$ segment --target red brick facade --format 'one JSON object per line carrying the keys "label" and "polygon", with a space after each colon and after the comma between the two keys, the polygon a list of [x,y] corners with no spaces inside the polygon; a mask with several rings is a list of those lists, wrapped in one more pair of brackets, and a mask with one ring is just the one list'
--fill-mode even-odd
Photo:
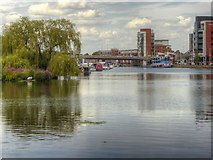
{"label": "red brick facade", "polygon": [[205,24],[205,35],[204,39],[205,37],[205,41],[204,45],[206,46],[204,46],[207,57],[209,57],[209,61],[210,61],[213,53],[211,52],[213,52],[212,48],[213,44],[213,22],[211,21],[206,21]]}
{"label": "red brick facade", "polygon": [[151,55],[151,53],[152,53],[154,48],[152,44],[152,30],[149,28],[144,28],[139,30],[141,31],[139,32],[146,32],[146,54]]}
{"label": "red brick facade", "polygon": [[155,45],[154,50],[154,52],[155,54],[160,53],[172,52],[172,50],[170,46],[162,45]]}

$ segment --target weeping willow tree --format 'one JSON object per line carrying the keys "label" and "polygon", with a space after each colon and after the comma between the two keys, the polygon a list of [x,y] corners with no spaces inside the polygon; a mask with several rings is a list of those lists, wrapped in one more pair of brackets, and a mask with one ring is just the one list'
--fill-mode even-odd
{"label": "weeping willow tree", "polygon": [[71,55],[64,53],[60,54],[56,54],[52,55],[48,68],[48,70],[50,70],[54,76],[74,76],[79,74],[80,72],[78,65],[77,67],[77,62],[76,58],[73,58],[69,56]]}
{"label": "weeping willow tree", "polygon": [[[7,56],[17,57],[23,61],[24,58],[26,65],[29,61],[30,66],[37,68],[42,68],[46,69],[50,61],[53,54],[57,53],[59,54],[63,52],[68,54],[73,56],[71,57],[76,57],[80,54],[81,48],[80,33],[75,31],[75,25],[70,21],[66,19],[60,19],[52,20],[54,19],[44,20],[31,20],[26,17],[22,17],[17,21],[3,27],[2,40],[2,52],[3,60],[8,59]],[[2,67],[7,67],[6,65]]]}

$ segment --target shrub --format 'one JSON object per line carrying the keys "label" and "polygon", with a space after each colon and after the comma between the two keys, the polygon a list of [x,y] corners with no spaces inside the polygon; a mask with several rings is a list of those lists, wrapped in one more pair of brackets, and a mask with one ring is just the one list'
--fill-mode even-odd
{"label": "shrub", "polygon": [[35,76],[36,77],[34,77],[36,81],[44,81],[45,79],[45,73],[41,71],[36,71]]}
{"label": "shrub", "polygon": [[41,81],[50,80],[52,76],[52,73],[50,71],[46,70],[45,71],[43,70],[38,70],[40,69],[36,70],[35,75],[35,77],[34,77],[36,81]]}
{"label": "shrub", "polygon": [[48,80],[52,78],[52,74],[49,70],[45,70],[44,74],[45,72],[45,78]]}
{"label": "shrub", "polygon": [[34,73],[34,71],[30,69],[18,68],[4,68],[2,72],[2,80],[5,81],[15,81],[26,80],[28,76],[29,77],[33,77]]}

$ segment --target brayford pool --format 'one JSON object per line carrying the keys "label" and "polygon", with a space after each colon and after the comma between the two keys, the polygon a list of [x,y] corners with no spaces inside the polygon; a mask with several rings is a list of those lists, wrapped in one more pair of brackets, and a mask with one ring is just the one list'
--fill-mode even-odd
{"label": "brayford pool", "polygon": [[94,72],[88,77],[84,77],[73,80],[54,80],[44,83],[28,82],[16,83],[6,82],[2,83],[2,113],[1,117],[2,121],[1,129],[2,137],[2,152],[3,158],[94,158],[167,158],[211,158],[211,131],[212,109],[211,95],[213,78],[211,71],[206,69],[154,68],[137,68],[131,67],[119,68],[119,67],[109,71]]}

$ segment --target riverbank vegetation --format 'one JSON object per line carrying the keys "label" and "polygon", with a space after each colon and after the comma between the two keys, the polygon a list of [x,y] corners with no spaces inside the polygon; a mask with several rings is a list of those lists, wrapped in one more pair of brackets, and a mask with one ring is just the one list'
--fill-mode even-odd
{"label": "riverbank vegetation", "polygon": [[81,49],[80,33],[76,31],[75,26],[71,21],[64,19],[60,19],[52,20],[54,19],[42,20],[31,20],[27,17],[22,17],[17,21],[3,27],[1,46],[2,52],[1,60],[2,68],[2,73],[1,78],[8,81],[15,80],[25,79],[30,76],[36,79],[45,80],[49,79],[56,76],[78,75],[80,71],[77,65],[77,58],[80,53]]}

